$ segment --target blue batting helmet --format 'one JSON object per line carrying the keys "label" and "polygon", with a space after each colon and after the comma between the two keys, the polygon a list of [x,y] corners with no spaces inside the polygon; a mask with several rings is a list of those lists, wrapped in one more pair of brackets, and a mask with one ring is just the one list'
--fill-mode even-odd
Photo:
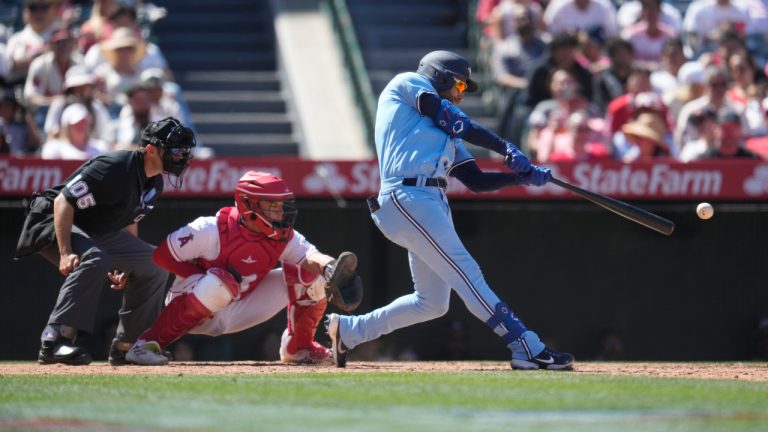
{"label": "blue batting helmet", "polygon": [[478,87],[477,83],[470,79],[471,69],[469,62],[461,56],[453,52],[440,50],[430,52],[422,58],[417,69],[417,73],[428,78],[437,91],[441,91],[449,89],[454,85],[454,76],[458,77],[465,81],[468,86],[467,91],[472,92],[477,91]]}

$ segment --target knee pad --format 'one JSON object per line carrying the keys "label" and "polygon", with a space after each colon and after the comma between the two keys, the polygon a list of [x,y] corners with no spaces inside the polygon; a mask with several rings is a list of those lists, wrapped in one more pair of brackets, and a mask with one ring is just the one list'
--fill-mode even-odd
{"label": "knee pad", "polygon": [[507,344],[514,342],[518,339],[528,330],[522,322],[514,314],[510,309],[507,304],[503,302],[498,302],[495,307],[494,314],[485,322],[493,331],[497,326],[502,325],[508,331],[502,337]]}
{"label": "knee pad", "polygon": [[[213,313],[218,312],[229,304],[236,297],[232,294],[233,290],[231,280],[229,284],[224,279],[228,279],[222,273],[226,273],[233,282],[234,278],[225,271],[210,271],[219,269],[210,269],[198,282],[191,291],[199,301]],[[239,295],[239,283],[236,291]]]}

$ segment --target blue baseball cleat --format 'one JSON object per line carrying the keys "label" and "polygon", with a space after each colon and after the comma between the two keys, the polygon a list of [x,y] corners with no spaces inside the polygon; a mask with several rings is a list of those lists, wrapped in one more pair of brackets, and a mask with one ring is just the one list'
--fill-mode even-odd
{"label": "blue baseball cleat", "polygon": [[572,370],[572,365],[574,361],[574,356],[568,353],[561,353],[545,347],[543,351],[533,358],[526,360],[512,358],[511,365],[512,369],[527,370],[536,370],[540,369],[553,370]]}

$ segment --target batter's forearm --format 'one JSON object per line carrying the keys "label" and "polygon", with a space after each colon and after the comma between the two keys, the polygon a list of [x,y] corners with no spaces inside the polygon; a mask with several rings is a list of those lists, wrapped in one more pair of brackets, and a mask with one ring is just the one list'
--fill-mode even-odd
{"label": "batter's forearm", "polygon": [[65,256],[72,253],[71,242],[71,234],[74,217],[74,209],[62,194],[59,194],[54,201],[54,228],[60,255]]}
{"label": "batter's forearm", "polygon": [[450,171],[450,175],[458,179],[473,192],[486,192],[500,189],[504,187],[516,185],[520,184],[517,179],[516,175],[512,173],[486,172],[481,171],[474,160],[468,160],[456,166]]}

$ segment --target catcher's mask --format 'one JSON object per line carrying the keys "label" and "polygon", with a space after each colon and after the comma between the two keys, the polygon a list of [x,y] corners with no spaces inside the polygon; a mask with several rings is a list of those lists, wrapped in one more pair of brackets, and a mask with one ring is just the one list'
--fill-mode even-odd
{"label": "catcher's mask", "polygon": [[274,240],[286,241],[290,238],[297,214],[297,210],[294,204],[294,194],[286,186],[283,180],[273,175],[262,172],[249,171],[239,179],[236,187],[235,200],[238,211],[242,217],[247,218],[263,233],[268,237]]}
{"label": "catcher's mask", "polygon": [[175,118],[169,117],[162,120],[149,123],[141,132],[141,147],[145,147],[150,144],[162,149],[162,163],[163,171],[168,173],[173,187],[180,188],[183,182],[183,174],[192,159],[192,149],[196,144],[195,136],[191,129],[184,126]]}

